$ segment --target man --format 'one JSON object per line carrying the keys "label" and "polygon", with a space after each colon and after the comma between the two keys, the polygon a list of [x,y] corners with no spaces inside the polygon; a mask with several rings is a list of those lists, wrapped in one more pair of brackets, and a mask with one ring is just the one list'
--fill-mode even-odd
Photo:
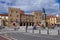
{"label": "man", "polygon": [[34,25],[33,28],[33,34],[35,29],[36,31],[36,25]]}

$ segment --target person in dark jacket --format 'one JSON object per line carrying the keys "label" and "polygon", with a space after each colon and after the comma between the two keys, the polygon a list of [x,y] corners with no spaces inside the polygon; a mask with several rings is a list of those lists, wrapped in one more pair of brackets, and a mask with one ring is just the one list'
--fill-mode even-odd
{"label": "person in dark jacket", "polygon": [[35,29],[36,31],[36,25],[34,25],[33,28],[33,34]]}
{"label": "person in dark jacket", "polygon": [[36,25],[34,25],[33,28],[33,30],[36,30]]}

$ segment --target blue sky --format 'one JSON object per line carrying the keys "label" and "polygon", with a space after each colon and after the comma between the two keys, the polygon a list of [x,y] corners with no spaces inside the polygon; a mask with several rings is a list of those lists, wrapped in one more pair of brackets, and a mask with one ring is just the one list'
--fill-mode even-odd
{"label": "blue sky", "polygon": [[42,10],[42,8],[45,8],[46,12],[46,14],[59,14],[60,13],[59,6],[60,1],[58,0],[0,0],[0,13],[8,13],[8,7],[15,7],[19,8],[23,10],[27,13],[31,13],[33,11],[38,10]]}

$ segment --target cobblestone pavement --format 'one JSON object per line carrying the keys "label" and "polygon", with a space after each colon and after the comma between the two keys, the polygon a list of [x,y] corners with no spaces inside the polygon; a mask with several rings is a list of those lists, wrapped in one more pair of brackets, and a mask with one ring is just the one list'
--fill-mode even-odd
{"label": "cobblestone pavement", "polygon": [[60,40],[60,36],[54,35],[44,35],[38,34],[26,33],[9,33],[6,35],[14,38],[18,40]]}

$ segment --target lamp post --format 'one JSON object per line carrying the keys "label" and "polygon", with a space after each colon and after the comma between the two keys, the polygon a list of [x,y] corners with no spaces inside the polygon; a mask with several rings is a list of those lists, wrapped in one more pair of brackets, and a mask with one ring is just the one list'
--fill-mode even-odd
{"label": "lamp post", "polygon": [[[59,20],[57,18],[60,16],[57,14],[56,17],[57,22]],[[58,36],[59,34],[59,28],[58,30]],[[59,25],[58,23],[56,26]]]}
{"label": "lamp post", "polygon": [[[56,18],[56,22],[59,20],[57,19],[59,16],[57,13]],[[56,27],[58,25],[57,23]]]}
{"label": "lamp post", "polygon": [[59,17],[58,13],[56,16],[57,17]]}

